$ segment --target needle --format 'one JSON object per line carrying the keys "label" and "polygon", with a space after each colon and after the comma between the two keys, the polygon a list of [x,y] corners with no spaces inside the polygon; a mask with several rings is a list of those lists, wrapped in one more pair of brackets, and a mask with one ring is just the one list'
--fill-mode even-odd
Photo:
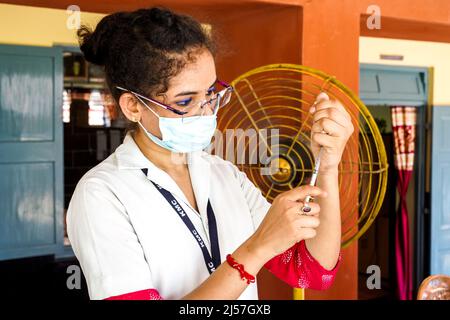
{"label": "needle", "polygon": [[[317,158],[316,158],[314,167],[311,179],[309,184],[310,186],[314,186],[316,182],[318,174],[320,167],[320,162],[323,151],[323,147],[320,147],[320,149]],[[311,202],[312,197],[308,194],[305,199],[303,207],[302,206],[302,210],[305,214],[311,211],[311,207],[309,205],[310,200]]]}
{"label": "needle", "polygon": [[[319,152],[315,161],[313,172],[309,185],[314,186],[316,182],[320,166],[321,157],[323,152],[323,147],[320,147]],[[309,203],[312,199],[311,195],[307,195],[305,199],[303,207],[300,209],[305,213],[309,213],[311,210],[311,206],[310,208]],[[312,107],[313,107],[319,102],[316,98],[316,100],[313,104]],[[321,93],[325,93],[325,94],[328,100],[328,97],[324,91],[322,89]],[[322,132],[324,132],[323,129]]]}

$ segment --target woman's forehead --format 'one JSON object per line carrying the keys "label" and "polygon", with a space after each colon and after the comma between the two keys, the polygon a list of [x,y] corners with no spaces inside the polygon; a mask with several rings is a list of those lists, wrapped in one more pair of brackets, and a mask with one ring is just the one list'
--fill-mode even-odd
{"label": "woman's forehead", "polygon": [[170,80],[167,94],[172,95],[176,95],[181,92],[203,92],[211,87],[217,78],[216,74],[215,63],[212,55],[205,49],[202,53],[198,54],[193,62],[186,64],[179,74],[175,76]]}

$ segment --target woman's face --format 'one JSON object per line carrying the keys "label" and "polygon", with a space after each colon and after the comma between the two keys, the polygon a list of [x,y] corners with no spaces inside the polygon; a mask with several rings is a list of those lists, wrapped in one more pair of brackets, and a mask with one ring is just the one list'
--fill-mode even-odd
{"label": "woman's face", "polygon": [[[215,83],[217,78],[214,60],[212,54],[205,49],[198,52],[195,61],[187,64],[180,73],[170,80],[168,90],[162,95],[153,98],[176,109],[181,110],[191,107],[211,97],[215,90]],[[141,104],[139,104],[140,118],[142,124],[149,132],[161,138],[161,135],[158,124],[158,119],[154,113]],[[147,105],[161,117],[182,117],[173,112],[148,101]],[[206,108],[204,114],[212,114],[211,110]]]}

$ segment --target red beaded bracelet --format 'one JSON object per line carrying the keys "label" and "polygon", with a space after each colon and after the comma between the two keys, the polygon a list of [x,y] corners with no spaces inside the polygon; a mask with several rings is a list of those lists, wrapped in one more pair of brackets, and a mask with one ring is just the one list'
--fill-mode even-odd
{"label": "red beaded bracelet", "polygon": [[247,284],[254,283],[255,281],[255,277],[244,270],[244,266],[241,264],[237,263],[231,255],[232,254],[228,254],[226,257],[228,264],[232,267],[238,270],[240,274],[242,280],[246,280],[247,282]]}

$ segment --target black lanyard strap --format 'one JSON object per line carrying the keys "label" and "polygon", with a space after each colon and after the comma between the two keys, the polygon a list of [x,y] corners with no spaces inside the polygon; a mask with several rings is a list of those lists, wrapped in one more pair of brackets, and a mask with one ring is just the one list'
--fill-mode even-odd
{"label": "black lanyard strap", "polygon": [[[212,258],[202,238],[196,229],[181,205],[178,202],[170,192],[151,180],[150,180],[156,188],[163,196],[182,220],[197,242],[202,252],[206,266],[210,274],[221,264],[220,252],[218,238],[217,226],[215,216],[209,199],[208,198],[207,212]],[[147,176],[147,169],[141,169],[146,176]]]}

